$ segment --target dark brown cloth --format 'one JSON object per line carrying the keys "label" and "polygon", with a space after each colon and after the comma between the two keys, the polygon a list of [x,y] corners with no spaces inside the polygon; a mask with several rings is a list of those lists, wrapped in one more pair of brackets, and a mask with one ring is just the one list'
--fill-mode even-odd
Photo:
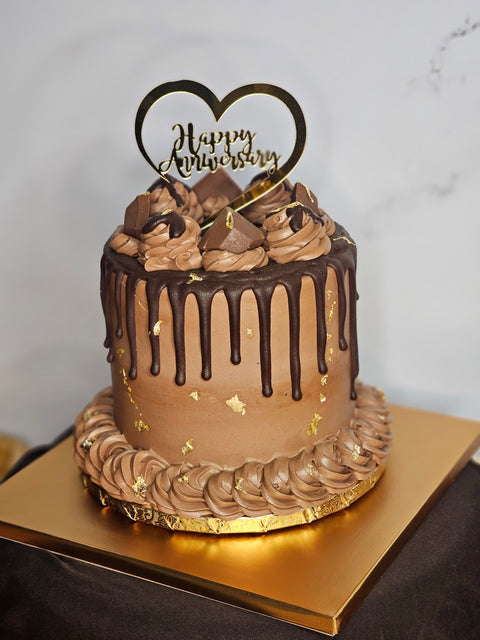
{"label": "dark brown cloth", "polygon": [[[192,638],[239,639],[293,639],[304,640],[322,637],[316,632],[211,600],[7,540],[0,540],[0,638],[54,639],[59,638],[99,640],[117,638],[133,640]],[[337,637],[341,640],[479,640],[480,634],[480,468],[471,462],[459,475],[376,583]]]}

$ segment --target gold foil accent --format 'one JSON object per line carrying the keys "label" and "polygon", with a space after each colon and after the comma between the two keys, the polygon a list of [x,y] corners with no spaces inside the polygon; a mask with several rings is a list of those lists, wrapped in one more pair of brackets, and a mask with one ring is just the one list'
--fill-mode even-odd
{"label": "gold foil accent", "polygon": [[311,202],[314,203],[314,198],[312,196],[310,189],[307,185],[304,185],[307,192],[307,194]]}
{"label": "gold foil accent", "polygon": [[147,489],[147,485],[142,475],[139,475],[136,480],[136,481],[132,486],[133,491],[136,496],[144,496],[146,493]]}
{"label": "gold foil accent", "polygon": [[226,400],[226,404],[235,412],[242,414],[240,415],[245,415],[246,413],[246,404],[239,399],[237,394],[228,400]]}
{"label": "gold foil accent", "polygon": [[331,305],[330,306],[328,316],[328,322],[331,322],[332,318],[333,320],[334,313],[334,309],[336,305],[336,301],[333,301]]}
{"label": "gold foil accent", "polygon": [[344,240],[349,244],[356,247],[355,242],[354,242],[345,236],[339,236],[331,239],[335,242],[339,240]]}
{"label": "gold foil accent", "polygon": [[322,418],[318,413],[315,413],[311,421],[307,426],[306,431],[307,435],[316,435],[318,430],[318,425]]}
{"label": "gold foil accent", "polygon": [[242,477],[238,477],[235,484],[235,489],[243,493],[247,493],[245,489],[243,488],[242,484],[244,480],[244,478]]}
{"label": "gold foil accent", "polygon": [[246,334],[249,336],[253,336],[253,330],[250,328],[246,328]]}
{"label": "gold foil accent", "polygon": [[325,394],[321,393],[319,395],[320,402],[322,403],[326,402],[327,398]]}
{"label": "gold foil accent", "polygon": [[184,456],[191,452],[194,449],[193,444],[193,439],[189,439],[189,441],[188,439],[183,447],[182,447],[181,451]]}
{"label": "gold foil accent", "polygon": [[361,448],[359,444],[355,444],[353,448],[352,454],[352,458],[356,460],[360,456],[361,452]]}
{"label": "gold foil accent", "polygon": [[327,334],[327,340],[332,338],[332,334],[328,333]]}
{"label": "gold foil accent", "polygon": [[146,431],[150,431],[150,426],[143,421],[142,419],[137,419],[134,424],[136,428],[139,432]]}
{"label": "gold foil accent", "polygon": [[232,211],[228,211],[226,216],[225,223],[227,229],[231,230],[234,228],[234,224],[233,215]]}
{"label": "gold foil accent", "polygon": [[329,301],[330,300],[332,295],[333,295],[333,291],[329,289],[326,292],[327,297],[327,301]]}
{"label": "gold foil accent", "polygon": [[334,351],[333,347],[330,347],[329,350],[329,354],[328,361],[331,362],[332,362],[332,357],[334,353]]}
{"label": "gold foil accent", "polygon": [[[165,321],[161,320],[158,320],[155,324],[153,328],[153,335],[155,336],[159,336],[160,334],[160,328],[161,324]],[[148,331],[149,335],[151,334],[150,330],[149,332]]]}
{"label": "gold foil accent", "polygon": [[322,376],[321,380],[321,384],[322,386],[326,386],[328,381],[328,374],[326,374]]}
{"label": "gold foil accent", "polygon": [[122,348],[118,348],[116,352],[116,353],[120,360],[124,355],[125,353],[125,349]]}
{"label": "gold foil accent", "polygon": [[189,274],[189,279],[187,282],[187,284],[191,284],[194,282],[199,281],[197,282],[203,281],[203,277],[199,276],[199,275],[192,272],[190,273]]}
{"label": "gold foil accent", "polygon": [[[318,505],[300,510],[292,514],[282,515],[269,514],[258,517],[242,517],[232,520],[225,520],[213,517],[186,518],[167,514],[142,505],[125,502],[112,497],[106,492],[95,484],[87,477],[87,484],[89,491],[103,503],[126,515],[135,520],[171,530],[201,533],[220,534],[264,533],[268,531],[310,523],[345,508],[358,499],[374,487],[384,470],[384,466],[377,466],[369,477],[361,481],[357,485],[341,494],[332,495],[324,502]],[[188,482],[188,476],[182,476],[177,479],[178,482]]]}
{"label": "gold foil accent", "polygon": [[314,463],[312,462],[313,463],[308,463],[307,468],[308,466],[309,474],[309,475],[313,476],[314,475],[316,471],[316,467]]}
{"label": "gold foil accent", "polygon": [[80,446],[86,453],[88,453],[93,444],[96,439],[97,438],[87,438],[83,440]]}
{"label": "gold foil accent", "polygon": [[188,394],[188,397],[190,397],[196,401],[198,401],[200,397],[199,391],[195,390]]}

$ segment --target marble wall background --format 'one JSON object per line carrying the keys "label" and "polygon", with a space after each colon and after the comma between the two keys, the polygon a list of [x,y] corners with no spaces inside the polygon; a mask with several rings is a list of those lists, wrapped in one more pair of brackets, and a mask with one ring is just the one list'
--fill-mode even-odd
{"label": "marble wall background", "polygon": [[108,384],[109,374],[102,345],[104,329],[98,294],[98,263],[104,241],[121,220],[126,204],[152,181],[152,171],[137,152],[132,125],[139,102],[150,89],[164,81],[189,78],[206,84],[220,97],[239,85],[257,81],[281,85],[295,95],[304,110],[308,125],[307,149],[294,176],[312,186],[322,206],[351,231],[359,246],[361,378],[382,385],[391,401],[477,419],[480,415],[480,307],[479,206],[480,164],[480,5],[472,0],[418,0],[411,2],[298,0],[294,3],[255,0],[166,3],[153,0],[56,1],[3,3],[0,35],[2,103],[0,107],[1,317],[0,430],[21,435],[31,444],[47,441],[69,425],[96,390]]}

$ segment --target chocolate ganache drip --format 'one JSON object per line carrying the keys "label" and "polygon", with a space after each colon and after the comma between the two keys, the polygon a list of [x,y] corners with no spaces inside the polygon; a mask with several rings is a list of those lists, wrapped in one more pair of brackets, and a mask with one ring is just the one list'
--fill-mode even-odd
{"label": "chocolate ganache drip", "polygon": [[[134,258],[114,252],[107,243],[101,265],[101,294],[106,323],[105,347],[109,348],[108,361],[113,361],[112,332],[120,338],[123,332],[120,304],[120,288],[125,278],[126,302],[126,316],[125,321],[131,355],[130,378],[135,379],[137,374],[137,357],[135,315],[135,290],[141,280],[146,282],[152,362],[151,375],[158,375],[160,371],[159,337],[153,329],[158,321],[160,294],[166,287],[172,309],[176,364],[175,384],[183,385],[186,381],[185,324],[185,302],[188,294],[193,294],[198,304],[201,342],[202,378],[208,381],[212,375],[211,350],[211,312],[213,297],[223,290],[228,304],[230,331],[231,363],[238,364],[241,360],[240,333],[240,300],[244,291],[252,290],[257,301],[260,335],[260,357],[262,392],[265,397],[272,396],[271,331],[271,301],[276,284],[283,285],[287,294],[289,314],[289,339],[291,386],[292,396],[296,401],[302,398],[300,379],[301,368],[299,343],[300,323],[300,295],[302,276],[310,277],[314,284],[316,300],[317,358],[319,372],[324,375],[328,370],[325,354],[327,337],[325,299],[325,290],[328,266],[335,271],[338,290],[338,318],[339,348],[344,351],[348,349],[345,331],[348,307],[349,311],[348,325],[350,344],[351,374],[351,398],[356,399],[354,383],[359,371],[356,326],[356,248],[343,228],[337,224],[330,253],[308,261],[296,261],[281,265],[272,262],[260,269],[246,272],[207,272],[200,270],[189,272],[168,270],[147,272]],[[111,305],[109,291],[112,276],[115,305]],[[345,279],[347,272],[349,293],[347,306]],[[192,273],[199,276],[198,280],[191,281]]]}

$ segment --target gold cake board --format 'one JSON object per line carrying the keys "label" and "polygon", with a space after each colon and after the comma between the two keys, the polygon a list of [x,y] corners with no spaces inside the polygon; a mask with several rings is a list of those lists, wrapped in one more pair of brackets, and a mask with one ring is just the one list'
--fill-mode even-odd
{"label": "gold cake board", "polygon": [[378,485],[349,508],[307,525],[263,534],[217,536],[171,531],[131,521],[110,507],[102,508],[81,484],[80,473],[73,460],[73,442],[71,436],[0,486],[0,535],[7,538],[241,607],[330,634],[335,634],[409,535],[480,445],[480,423],[398,406],[392,406],[394,442],[390,461]]}

